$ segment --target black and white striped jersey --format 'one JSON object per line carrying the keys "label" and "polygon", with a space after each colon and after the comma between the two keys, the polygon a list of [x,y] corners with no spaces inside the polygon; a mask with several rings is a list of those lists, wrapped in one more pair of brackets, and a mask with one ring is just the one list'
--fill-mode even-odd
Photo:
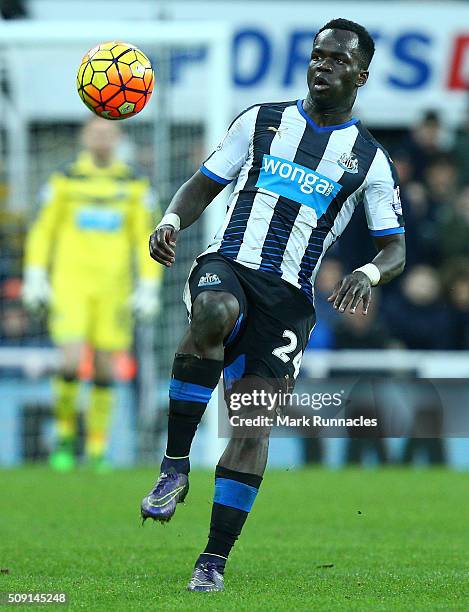
{"label": "black and white striped jersey", "polygon": [[313,283],[324,254],[344,230],[357,206],[363,203],[371,235],[378,236],[404,232],[397,176],[389,156],[357,119],[353,119],[341,125],[320,127],[306,114],[300,101],[260,104],[247,109],[234,120],[221,143],[200,168],[203,173],[219,183],[226,184],[235,181],[234,189],[230,197],[225,220],[213,241],[204,253],[217,252],[247,267],[273,273],[302,290],[313,300]]}

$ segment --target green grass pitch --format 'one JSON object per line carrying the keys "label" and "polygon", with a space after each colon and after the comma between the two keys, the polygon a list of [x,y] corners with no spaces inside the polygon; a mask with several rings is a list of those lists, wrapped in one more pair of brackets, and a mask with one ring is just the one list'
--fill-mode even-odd
{"label": "green grass pitch", "polygon": [[175,517],[167,526],[148,522],[142,529],[138,513],[140,499],[153,482],[154,472],[147,470],[118,471],[101,476],[79,470],[69,475],[54,474],[40,466],[0,472],[0,584],[0,592],[67,592],[71,608],[108,611],[147,610],[366,610],[468,610],[469,595],[469,475],[442,470],[358,470],[330,471],[319,469],[268,472],[251,515],[227,567],[225,592],[213,594],[187,593],[185,589],[196,557],[206,543],[214,477],[208,472],[193,471],[187,504],[179,506]]}

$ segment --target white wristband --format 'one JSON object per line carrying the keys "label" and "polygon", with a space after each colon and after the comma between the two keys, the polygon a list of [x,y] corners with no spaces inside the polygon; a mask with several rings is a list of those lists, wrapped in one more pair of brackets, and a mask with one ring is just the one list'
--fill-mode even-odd
{"label": "white wristband", "polygon": [[368,263],[363,266],[352,271],[355,272],[359,271],[363,273],[368,277],[370,281],[372,286],[374,286],[378,284],[380,280],[381,276],[380,272],[378,268],[374,263]]}
{"label": "white wristband", "polygon": [[158,224],[156,229],[164,225],[169,225],[173,227],[176,231],[180,231],[180,218],[177,214],[173,213],[169,213],[164,215],[159,224]]}

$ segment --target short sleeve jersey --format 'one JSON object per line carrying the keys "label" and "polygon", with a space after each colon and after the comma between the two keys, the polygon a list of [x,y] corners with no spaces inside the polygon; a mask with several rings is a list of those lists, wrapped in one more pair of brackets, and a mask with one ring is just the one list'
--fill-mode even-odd
{"label": "short sleeve jersey", "polygon": [[289,102],[262,104],[247,109],[234,120],[220,144],[201,167],[201,171],[213,180],[223,184],[234,182],[234,189],[230,197],[224,223],[205,253],[217,252],[247,267],[276,274],[303,291],[312,301],[314,280],[323,257],[328,249],[343,232],[357,206],[364,205],[370,233],[374,236],[403,233],[404,227],[397,174],[389,155],[356,118],[336,126],[319,127],[304,111],[302,100]]}

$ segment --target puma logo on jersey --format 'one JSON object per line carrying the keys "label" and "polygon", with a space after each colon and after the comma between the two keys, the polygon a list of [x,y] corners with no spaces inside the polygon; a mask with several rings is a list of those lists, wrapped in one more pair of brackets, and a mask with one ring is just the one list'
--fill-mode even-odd
{"label": "puma logo on jersey", "polygon": [[211,286],[221,284],[221,280],[217,274],[207,272],[207,273],[202,276],[199,280],[198,287],[209,286]]}
{"label": "puma logo on jersey", "polygon": [[281,128],[277,128],[273,126],[269,126],[267,129],[269,130],[277,133],[279,138],[281,138],[282,132],[286,131],[289,128],[285,127]]}

